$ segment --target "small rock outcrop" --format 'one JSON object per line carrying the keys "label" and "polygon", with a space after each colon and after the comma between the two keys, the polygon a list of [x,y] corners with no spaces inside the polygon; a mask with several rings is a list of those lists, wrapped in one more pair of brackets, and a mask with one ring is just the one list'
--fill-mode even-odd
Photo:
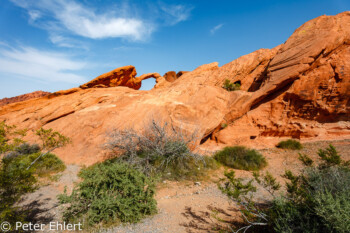
{"label": "small rock outcrop", "polygon": [[170,71],[166,72],[163,76],[164,77],[166,81],[170,82],[174,82],[177,78],[176,73],[175,71]]}

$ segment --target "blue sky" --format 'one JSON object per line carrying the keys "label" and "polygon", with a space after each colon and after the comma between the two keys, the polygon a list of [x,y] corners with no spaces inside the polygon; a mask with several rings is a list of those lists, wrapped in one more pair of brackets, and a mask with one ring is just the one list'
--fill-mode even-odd
{"label": "blue sky", "polygon": [[[298,27],[307,21],[321,15],[333,15],[350,9],[350,0],[340,0],[248,1],[225,0],[219,1],[195,0],[189,1],[101,0],[1,0],[0,8],[0,98],[13,96],[39,90],[52,92],[77,86],[115,68],[126,65],[135,65],[138,75],[155,71],[162,75],[168,71],[192,70],[200,65],[216,61],[223,65],[241,56],[262,48],[272,48],[284,42],[293,32]],[[141,89],[150,89],[154,84],[154,80],[145,80]]]}

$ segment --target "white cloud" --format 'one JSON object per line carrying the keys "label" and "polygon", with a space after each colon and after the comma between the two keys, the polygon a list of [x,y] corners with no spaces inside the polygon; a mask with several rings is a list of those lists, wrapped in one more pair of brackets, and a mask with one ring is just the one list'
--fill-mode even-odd
{"label": "white cloud", "polygon": [[189,18],[190,14],[193,9],[193,7],[185,5],[169,5],[161,4],[160,9],[166,14],[164,18],[167,20],[170,25],[174,25],[180,22],[185,21]]}
{"label": "white cloud", "polygon": [[42,51],[29,47],[21,47],[17,49],[0,49],[0,72],[4,74],[4,77],[11,75],[16,77],[20,77],[39,81],[50,82],[59,82],[79,84],[83,83],[87,80],[82,76],[76,74],[74,73],[86,67],[86,63],[75,61],[70,57],[64,54],[58,53],[56,52]]}
{"label": "white cloud", "polygon": [[[42,22],[38,25],[51,31],[63,29],[73,34],[93,39],[112,38],[125,38],[133,40],[143,40],[149,36],[153,32],[154,28],[152,24],[148,23],[144,20],[133,17],[128,17],[121,15],[117,15],[112,11],[108,11],[98,14],[97,14],[95,9],[89,8],[75,1],[61,0],[54,0],[50,1],[42,0],[11,0],[18,6],[27,9],[32,21],[36,20],[40,15],[45,15],[45,22]],[[35,14],[32,12],[38,12]]]}
{"label": "white cloud", "polygon": [[219,24],[217,25],[210,30],[210,32],[212,35],[216,33],[216,31],[222,28],[223,24]]}
{"label": "white cloud", "polygon": [[39,11],[35,10],[29,10],[28,13],[30,18],[30,22],[32,22],[32,23],[41,17],[41,13]]}
{"label": "white cloud", "polygon": [[86,50],[89,50],[88,46],[84,43],[78,40],[77,40],[67,37],[58,34],[52,33],[51,34],[49,37],[50,41],[54,44],[60,47],[71,48],[78,48]]}

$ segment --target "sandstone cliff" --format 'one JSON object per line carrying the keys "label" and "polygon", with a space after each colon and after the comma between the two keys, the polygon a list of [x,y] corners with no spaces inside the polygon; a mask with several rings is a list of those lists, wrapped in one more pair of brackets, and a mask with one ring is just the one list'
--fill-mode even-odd
{"label": "sandstone cliff", "polygon": [[[183,72],[176,80],[173,72],[161,77],[157,72],[136,77],[136,71],[133,66],[123,67],[102,75],[78,88],[58,92],[42,98],[4,106],[0,110],[0,120],[5,120],[9,123],[34,130],[40,127],[53,128],[73,139],[73,144],[56,152],[64,161],[72,163],[90,164],[103,159],[104,155],[101,146],[105,141],[107,133],[114,128],[134,127],[139,131],[149,119],[154,118],[169,122],[189,132],[197,131],[200,139],[198,143],[204,148],[219,144],[226,145],[241,144],[256,147],[271,146],[282,137],[291,137],[307,140],[350,138],[350,12],[345,12],[334,16],[321,16],[306,23],[296,30],[285,43],[272,49],[262,49],[241,57],[221,67],[214,63],[201,66],[190,72]],[[157,82],[156,88],[149,91],[139,91],[142,80],[148,78],[155,78]],[[226,79],[241,83],[241,90],[229,92],[221,87]]]}

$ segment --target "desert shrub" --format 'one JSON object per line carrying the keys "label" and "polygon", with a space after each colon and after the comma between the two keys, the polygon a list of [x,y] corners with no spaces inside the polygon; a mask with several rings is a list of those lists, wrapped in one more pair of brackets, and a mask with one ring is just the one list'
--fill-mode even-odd
{"label": "desert shrub", "polygon": [[241,85],[238,83],[233,83],[229,80],[227,78],[224,82],[222,87],[228,91],[233,91],[240,90]]}
{"label": "desert shrub", "polygon": [[263,207],[253,201],[253,194],[256,190],[252,180],[245,182],[241,179],[235,178],[233,174],[225,174],[227,179],[224,185],[219,186],[222,191],[240,205],[242,215],[247,225],[238,230],[245,230],[255,228],[262,231],[261,227],[266,227],[263,231],[280,232],[336,232],[343,233],[350,231],[350,169],[347,162],[343,161],[334,147],[330,145],[326,150],[319,150],[318,154],[322,162],[318,166],[314,166],[312,161],[309,157],[305,156],[300,157],[301,160],[306,162],[307,167],[298,175],[294,175],[291,171],[286,171],[284,177],[290,181],[286,183],[287,192],[276,197],[275,192],[279,189],[279,185],[271,175],[267,174],[261,179],[258,174],[254,174],[254,180],[273,195],[272,201],[268,201]]}
{"label": "desert shrub", "polygon": [[226,147],[220,151],[216,152],[214,156],[215,159],[219,162],[229,167],[237,169],[248,170],[258,170],[266,166],[268,164],[267,163],[264,157],[258,151],[241,146],[236,146],[234,147]]}
{"label": "desert shrub", "polygon": [[341,157],[338,153],[333,145],[329,145],[329,147],[323,150],[324,149],[319,149],[318,154],[321,159],[324,162],[320,165],[323,167],[327,167],[336,165],[340,165],[345,162],[343,161],[342,161]]}
{"label": "desert shrub", "polygon": [[215,167],[215,162],[212,158],[203,156],[192,152],[190,148],[195,146],[196,139],[195,134],[187,135],[179,129],[167,124],[159,124],[153,120],[150,124],[146,126],[144,132],[137,132],[132,129],[124,130],[115,130],[111,135],[107,146],[112,151],[112,155],[116,156],[121,153],[121,155],[118,160],[125,162],[149,176],[158,176],[164,179],[188,179],[201,176],[210,168]]}
{"label": "desert shrub", "polygon": [[4,158],[1,160],[0,177],[0,221],[7,221],[11,223],[15,223],[17,221],[23,221],[25,217],[25,213],[20,213],[18,208],[14,206],[17,201],[25,194],[31,192],[35,190],[36,179],[34,175],[34,169],[26,169],[29,164],[23,161],[22,157],[12,157],[8,158]]}
{"label": "desert shrub", "polygon": [[17,146],[23,143],[22,137],[26,135],[26,130],[16,130],[16,126],[12,125],[8,125],[7,125],[4,121],[0,122],[0,155],[9,151],[13,151]]}
{"label": "desert shrub", "polygon": [[[12,226],[16,222],[25,220],[28,213],[20,209],[16,204],[24,194],[34,191],[37,187],[37,176],[52,172],[63,171],[65,167],[62,161],[52,154],[46,157],[41,157],[42,149],[37,145],[31,145],[23,141],[22,138],[25,134],[26,130],[15,130],[16,126],[10,126],[1,121],[0,126],[0,153],[3,155],[0,163],[0,222],[5,221],[9,222]],[[37,161],[37,163],[32,162]]]}
{"label": "desert shrub", "polygon": [[[55,154],[49,153],[44,156],[39,158],[33,166],[35,173],[36,174],[40,176],[50,175],[50,174],[59,172],[64,171],[66,167],[62,160],[58,158]],[[29,161],[28,162],[30,165],[34,160],[40,156],[40,152],[28,155],[25,159]]]}
{"label": "desert shrub", "polygon": [[285,149],[298,150],[302,149],[302,145],[299,141],[292,139],[287,139],[289,140],[282,141],[277,144],[277,147],[280,148]]}
{"label": "desert shrub", "polygon": [[[56,173],[65,170],[65,165],[62,160],[58,158],[55,154],[48,153],[44,156],[39,156],[42,154],[40,146],[36,144],[31,145],[27,143],[23,143],[17,147],[12,151],[8,152],[3,157],[7,159],[19,158],[18,161],[21,161],[22,164],[27,164],[27,169],[33,161],[38,160],[32,165],[34,168],[35,174],[40,176],[44,175],[48,175],[52,173]],[[11,160],[14,161],[16,160]]]}
{"label": "desert shrub", "polygon": [[40,150],[41,150],[39,145],[37,144],[31,144],[33,145],[26,143],[24,143],[20,145],[13,150],[19,154],[24,155],[32,154],[40,152]]}
{"label": "desert shrub", "polygon": [[14,205],[21,199],[24,194],[34,191],[37,187],[37,176],[42,176],[65,170],[65,166],[61,160],[53,154],[49,154],[46,156],[41,158],[31,167],[27,169],[31,163],[33,161],[39,156],[40,152],[32,154],[20,154],[17,150],[25,153],[33,151],[22,150],[28,145],[15,149],[15,154],[10,153],[11,157],[7,154],[1,161],[0,174],[0,221],[7,221],[11,223],[18,221],[24,221],[26,217],[27,213]]}
{"label": "desert shrub", "polygon": [[289,186],[287,196],[273,202],[271,216],[271,226],[278,232],[350,232],[350,198],[349,194],[350,188],[350,170],[339,166],[321,169],[317,168],[308,168],[302,176],[288,176],[293,182]]}
{"label": "desert shrub", "polygon": [[136,222],[148,215],[156,213],[156,202],[154,198],[155,190],[155,186],[153,181],[141,172],[131,167],[127,164],[118,162],[114,160],[110,160],[97,164],[81,171],[80,176],[82,180],[74,189],[71,195],[64,194],[59,197],[61,203],[69,203],[67,208],[64,212],[64,219],[67,221],[84,220],[89,226],[100,223],[104,224],[108,224],[112,222]]}

